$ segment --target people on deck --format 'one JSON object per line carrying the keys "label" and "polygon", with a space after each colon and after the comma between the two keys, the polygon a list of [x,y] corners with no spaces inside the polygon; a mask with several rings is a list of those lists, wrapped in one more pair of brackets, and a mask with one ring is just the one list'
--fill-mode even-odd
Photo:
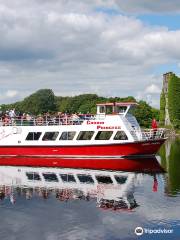
{"label": "people on deck", "polygon": [[32,114],[28,113],[24,113],[16,111],[14,107],[13,109],[7,111],[3,113],[4,112],[1,112],[0,117],[0,124],[1,126],[20,125],[26,125],[30,126],[35,125],[67,125],[76,124],[74,125],[80,124],[84,120],[82,117],[83,114],[76,113],[70,114],[65,113],[61,112],[53,113],[55,114],[50,114],[49,112],[35,116]]}
{"label": "people on deck", "polygon": [[155,118],[153,118],[151,125],[153,132],[153,137],[152,135],[153,139],[154,139],[156,135],[157,129],[158,127],[157,122]]}

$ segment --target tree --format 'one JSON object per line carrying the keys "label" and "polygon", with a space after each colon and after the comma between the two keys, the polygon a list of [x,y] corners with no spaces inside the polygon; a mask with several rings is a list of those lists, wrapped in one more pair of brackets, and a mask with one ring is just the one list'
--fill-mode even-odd
{"label": "tree", "polygon": [[22,105],[21,103],[22,107],[21,110],[23,110],[23,112],[29,112],[36,115],[43,113],[50,112],[55,112],[57,109],[56,105],[55,98],[53,91],[49,89],[41,89],[23,100]]}
{"label": "tree", "polygon": [[153,117],[154,117],[152,109],[146,102],[141,100],[141,101],[137,102],[139,103],[139,106],[134,110],[134,114],[137,119],[137,120],[141,126],[146,127],[147,127],[147,128],[151,126],[151,122]]}
{"label": "tree", "polygon": [[159,121],[160,119],[160,124],[163,125],[165,124],[165,96],[164,92],[162,92],[160,98],[160,114]]}
{"label": "tree", "polygon": [[175,128],[180,128],[180,94],[180,78],[178,78],[174,73],[170,78],[169,82],[168,83],[168,109],[170,117],[171,122]]}

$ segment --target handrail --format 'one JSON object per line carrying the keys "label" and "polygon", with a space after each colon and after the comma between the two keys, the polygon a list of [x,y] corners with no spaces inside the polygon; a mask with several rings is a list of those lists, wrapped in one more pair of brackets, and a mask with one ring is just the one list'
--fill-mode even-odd
{"label": "handrail", "polygon": [[131,131],[132,136],[134,134],[135,134],[139,136],[140,136],[139,139],[140,140],[146,140],[159,139],[163,139],[165,137],[166,129],[164,128],[158,128],[156,129],[144,129],[140,131],[134,130],[135,131]]}
{"label": "handrail", "polygon": [[76,116],[78,117],[75,117],[66,115],[63,117],[52,117],[50,118],[46,116],[44,117],[38,116],[40,117],[32,117],[28,119],[24,118],[0,118],[0,126],[36,126],[59,125],[80,125],[86,120],[91,120],[95,118],[93,117],[89,117],[83,116],[83,118]]}

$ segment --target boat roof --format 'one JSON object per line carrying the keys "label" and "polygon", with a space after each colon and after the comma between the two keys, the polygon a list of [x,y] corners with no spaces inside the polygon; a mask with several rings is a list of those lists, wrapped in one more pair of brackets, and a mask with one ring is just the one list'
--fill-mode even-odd
{"label": "boat roof", "polygon": [[136,106],[139,104],[135,102],[110,102],[108,103],[101,103],[95,104],[98,106]]}

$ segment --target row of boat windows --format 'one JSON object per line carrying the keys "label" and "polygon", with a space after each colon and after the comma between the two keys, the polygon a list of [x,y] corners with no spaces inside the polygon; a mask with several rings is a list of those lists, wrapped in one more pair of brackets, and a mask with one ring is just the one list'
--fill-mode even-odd
{"label": "row of boat windows", "polygon": [[[98,132],[95,137],[95,140],[109,140],[111,137],[113,133],[113,131],[98,131]],[[91,140],[95,132],[93,131],[80,131],[76,139],[79,140]],[[57,138],[59,134],[59,132],[45,132],[45,133],[42,138],[42,141],[55,141]],[[59,140],[73,140],[76,134],[76,132],[74,131],[69,131],[65,132],[62,132],[59,138]],[[29,132],[26,138],[26,140],[35,141],[39,140],[42,134],[42,132]],[[128,138],[125,132],[123,131],[117,131],[113,139],[116,140],[128,140]]]}
{"label": "row of boat windows", "polygon": [[[91,175],[85,174],[78,174],[76,175],[80,183],[85,183],[90,184],[94,183],[94,180]],[[43,173],[42,175],[45,181],[48,182],[59,182],[57,175],[54,173]],[[96,175],[95,177],[98,183],[107,184],[112,184],[113,182],[110,176]],[[59,174],[59,176],[64,183],[68,182],[71,183],[75,183],[77,182],[73,174]],[[28,179],[28,180],[32,180],[41,181],[41,179],[40,175],[36,172],[27,172],[26,175]],[[117,183],[119,184],[123,184],[126,182],[127,178],[126,176],[121,176],[115,175],[114,177]]]}

